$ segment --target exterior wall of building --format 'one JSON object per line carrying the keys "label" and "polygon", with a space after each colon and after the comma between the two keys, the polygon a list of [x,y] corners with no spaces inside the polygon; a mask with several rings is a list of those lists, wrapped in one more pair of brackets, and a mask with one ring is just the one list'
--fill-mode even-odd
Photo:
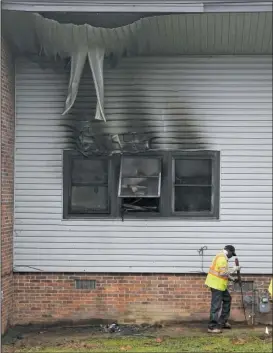
{"label": "exterior wall of building", "polygon": [[[71,274],[52,274],[16,273],[14,280],[15,287],[14,296],[15,307],[14,312],[14,322],[18,324],[40,323],[47,324],[62,322],[71,323],[85,321],[98,323],[98,319],[113,321],[116,320],[120,323],[153,323],[179,321],[207,320],[209,315],[210,297],[210,292],[204,285],[205,277],[201,275],[165,274],[92,274],[77,273]],[[240,293],[232,293],[233,300],[232,309],[232,320],[244,321]],[[270,276],[244,276],[243,280],[253,281],[260,294],[269,287]],[[96,288],[92,290],[83,290],[75,289],[75,279],[96,280]],[[272,323],[272,312],[269,316],[265,314],[256,316],[256,322]],[[251,305],[247,310],[247,315],[251,314]]]}
{"label": "exterior wall of building", "polygon": [[14,65],[12,56],[6,41],[1,37],[1,277],[2,299],[1,326],[1,333],[5,332],[8,326],[11,322],[13,301],[13,279],[12,275],[13,269],[13,223],[14,201],[14,128],[15,122],[14,99]]}
{"label": "exterior wall of building", "polygon": [[[207,270],[213,255],[227,243],[234,244],[243,267],[244,279],[253,280],[260,291],[267,289],[272,271],[272,137],[272,106],[271,57],[247,57],[140,58],[122,60],[117,69],[105,69],[105,111],[108,120],[102,132],[109,133],[136,131],[151,132],[159,137],[166,148],[204,148],[221,150],[221,216],[219,221],[149,220],[66,220],[62,220],[62,150],[74,147],[72,133],[63,125],[93,119],[96,100],[91,77],[86,73],[82,79],[80,90],[73,112],[66,117],[61,116],[67,88],[68,76],[63,64],[21,61],[17,63],[16,86],[16,163],[14,252],[15,256],[14,295],[15,308],[14,323],[20,324],[99,319],[117,320],[121,322],[149,322],[203,319],[208,317],[210,294],[204,285],[201,258],[196,250],[207,244],[203,266]],[[97,280],[96,290],[75,290],[75,279]],[[239,294],[233,294],[233,319],[243,319]]]}
{"label": "exterior wall of building", "polygon": [[212,257],[225,245],[231,243],[235,246],[245,273],[252,274],[272,274],[272,65],[272,58],[268,56],[181,57],[135,58],[122,59],[116,68],[105,68],[105,110],[107,122],[92,122],[92,129],[105,133],[147,132],[156,138],[154,146],[163,149],[201,149],[220,150],[221,158],[220,220],[155,219],[126,220],[116,219],[63,219],[63,149],[75,148],[72,131],[65,125],[93,119],[96,100],[90,70],[83,75],[80,89],[73,111],[67,116],[62,116],[69,75],[64,68],[64,63],[18,61],[16,71],[16,156],[14,257],[15,272],[37,272],[166,273],[202,273],[202,263],[198,251],[203,245],[208,248],[204,253],[204,269],[208,269]]}

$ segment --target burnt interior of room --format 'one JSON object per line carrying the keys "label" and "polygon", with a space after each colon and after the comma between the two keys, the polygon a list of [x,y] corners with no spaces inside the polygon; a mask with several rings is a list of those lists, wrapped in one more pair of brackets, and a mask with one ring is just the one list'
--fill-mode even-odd
{"label": "burnt interior of room", "polygon": [[144,212],[159,212],[161,188],[161,159],[149,157],[123,157],[121,161],[119,184],[119,191],[118,195],[121,199],[121,207],[123,213]]}

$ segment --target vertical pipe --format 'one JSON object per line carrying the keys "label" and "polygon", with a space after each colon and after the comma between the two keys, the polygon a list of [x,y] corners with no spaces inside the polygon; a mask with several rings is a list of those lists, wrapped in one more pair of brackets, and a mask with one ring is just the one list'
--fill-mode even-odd
{"label": "vertical pipe", "polygon": [[254,286],[253,284],[252,293],[252,298],[251,313],[251,323],[254,327],[254,323],[255,307],[255,291]]}
{"label": "vertical pipe", "polygon": [[[2,219],[2,194],[2,171],[1,173],[2,165],[2,159],[1,161],[2,152],[0,151],[0,238],[2,241],[2,231],[1,233],[2,225],[1,221]],[[0,99],[0,148],[1,150],[2,144],[2,99]],[[0,67],[0,74],[2,78],[2,26],[0,26],[1,43],[0,46],[1,50]],[[1,7],[1,0],[0,1],[0,19],[2,18]],[[0,256],[0,269],[2,268],[1,265],[2,256]],[[0,93],[2,89],[2,80],[1,78],[1,82]],[[1,241],[0,243],[0,249],[1,247]],[[2,295],[1,297],[1,303],[2,301]],[[1,327],[1,323],[0,325]]]}
{"label": "vertical pipe", "polygon": [[[2,255],[2,246],[1,248],[2,240],[2,162],[1,158],[2,152],[2,100],[0,96],[0,251]],[[0,25],[1,44],[0,45],[1,50],[0,65],[0,77],[2,77],[2,26]],[[0,307],[2,313],[3,297],[2,284],[1,286]],[[0,271],[2,275],[2,256],[0,256]],[[0,22],[2,18],[2,13],[1,11],[2,5],[0,0]],[[0,330],[2,334],[2,320],[0,320]],[[2,80],[1,78],[0,89],[0,93],[2,89]],[[1,339],[2,335],[1,333],[0,340],[0,346],[1,344]]]}

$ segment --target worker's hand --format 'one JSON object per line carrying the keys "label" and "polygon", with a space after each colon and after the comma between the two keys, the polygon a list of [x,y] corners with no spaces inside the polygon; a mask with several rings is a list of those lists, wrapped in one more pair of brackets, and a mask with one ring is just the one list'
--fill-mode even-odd
{"label": "worker's hand", "polygon": [[238,283],[239,282],[238,278],[231,276],[229,276],[229,280],[234,283]]}
{"label": "worker's hand", "polygon": [[241,267],[239,266],[233,266],[231,270],[229,272],[231,275],[238,272],[239,270],[240,272]]}

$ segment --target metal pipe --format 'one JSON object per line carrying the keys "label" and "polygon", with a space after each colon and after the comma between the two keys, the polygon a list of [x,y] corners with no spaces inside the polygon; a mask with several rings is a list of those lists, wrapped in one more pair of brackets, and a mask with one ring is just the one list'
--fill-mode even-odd
{"label": "metal pipe", "polygon": [[254,322],[255,309],[255,292],[254,287],[253,285],[252,292],[252,296],[251,311],[251,323],[254,327],[255,321]]}
{"label": "metal pipe", "polygon": [[[2,161],[1,156],[2,154],[0,150],[0,236],[1,242],[0,244],[2,244]],[[2,99],[0,99],[0,145],[2,151]],[[2,78],[2,50],[3,52],[2,45],[3,43],[2,38],[2,26],[0,26],[1,42],[1,51],[0,68],[0,72]],[[3,299],[4,293],[1,285],[0,309],[1,308],[2,308],[3,303]],[[2,4],[0,0],[0,18],[2,18],[2,14],[1,10],[2,8]],[[0,267],[2,271],[2,256],[0,256]],[[2,324],[0,321],[0,328],[2,334]],[[0,339],[0,345],[1,343],[1,337]],[[3,85],[1,81],[1,86]],[[2,87],[0,89],[1,92]]]}
{"label": "metal pipe", "polygon": [[[238,280],[240,288],[241,295],[241,299],[244,315],[246,324],[248,324],[248,320],[247,319],[245,306],[244,301],[243,289],[242,285],[242,281],[241,277],[240,270],[237,271]],[[239,262],[238,258],[235,258],[235,265],[239,267]]]}

